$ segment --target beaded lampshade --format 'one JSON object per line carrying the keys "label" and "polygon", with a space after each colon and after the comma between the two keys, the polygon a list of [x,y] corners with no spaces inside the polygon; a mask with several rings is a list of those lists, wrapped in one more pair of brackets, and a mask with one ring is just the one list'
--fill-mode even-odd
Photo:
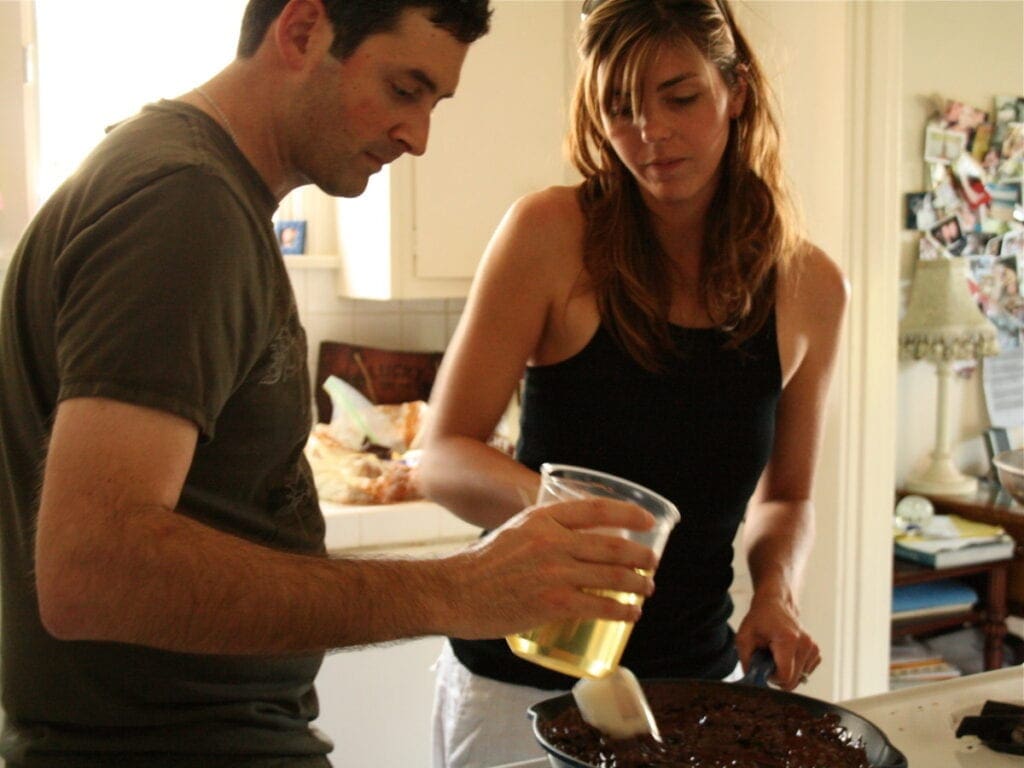
{"label": "beaded lampshade", "polygon": [[952,463],[948,414],[950,410],[949,383],[952,361],[977,359],[999,353],[995,329],[979,308],[968,287],[968,261],[960,257],[917,261],[908,309],[900,325],[899,343],[901,358],[932,361],[936,366],[938,382],[936,440],[930,463],[924,472],[910,477],[905,484],[907,489],[915,492],[954,495],[970,493],[976,489],[977,481],[962,474]]}

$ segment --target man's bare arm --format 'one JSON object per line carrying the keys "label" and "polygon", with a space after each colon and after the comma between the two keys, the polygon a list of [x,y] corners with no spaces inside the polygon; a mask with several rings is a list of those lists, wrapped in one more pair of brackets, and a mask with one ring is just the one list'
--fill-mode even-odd
{"label": "man's bare arm", "polygon": [[428,560],[384,559],[331,559],[276,551],[216,530],[175,511],[195,447],[197,432],[192,422],[155,410],[99,398],[82,398],[63,402],[57,412],[46,465],[36,544],[36,579],[43,625],[60,639],[130,642],[180,652],[226,654],[293,654],[429,634],[448,634],[465,637],[495,637],[556,618],[580,614],[635,620],[633,608],[584,592],[582,588],[608,588],[649,594],[653,584],[632,569],[652,567],[653,554],[629,542],[577,530],[594,525],[647,528],[649,517],[633,505],[586,502],[527,510],[486,540],[450,557]]}

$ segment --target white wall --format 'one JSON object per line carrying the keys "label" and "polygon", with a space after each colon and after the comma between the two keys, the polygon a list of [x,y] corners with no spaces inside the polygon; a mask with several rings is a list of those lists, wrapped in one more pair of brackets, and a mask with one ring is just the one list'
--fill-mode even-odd
{"label": "white wall", "polygon": [[[929,96],[938,95],[990,111],[996,94],[1024,95],[1024,2],[961,0],[954,2],[933,0],[906,3],[903,61],[903,124],[900,178],[903,193],[925,190],[926,165],[923,160],[924,129],[930,114]],[[936,380],[934,366],[926,362],[901,362],[899,368],[896,481],[903,481],[910,472],[926,463],[934,445],[936,412]],[[950,415],[953,431],[954,461],[962,471],[983,474],[987,471],[987,457],[980,434],[990,426],[978,370],[968,379],[953,377],[951,383],[954,412]],[[905,232],[901,257],[901,300],[904,307],[917,253],[915,236]],[[1018,446],[1021,438],[1019,429],[1013,439]]]}
{"label": "white wall", "polygon": [[0,112],[0,284],[8,259],[20,236],[29,215],[30,184],[26,170],[28,155],[34,151],[34,144],[26,140],[26,127],[34,124],[31,116],[26,117],[23,107],[26,87],[25,80],[26,72],[22,44],[23,25],[22,6],[17,2],[0,2],[0,102],[5,106]]}

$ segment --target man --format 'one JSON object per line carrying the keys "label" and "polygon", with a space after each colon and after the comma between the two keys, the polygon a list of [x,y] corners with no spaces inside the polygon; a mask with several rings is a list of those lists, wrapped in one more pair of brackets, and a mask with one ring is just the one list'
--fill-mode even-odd
{"label": "man", "polygon": [[330,744],[309,727],[318,712],[313,682],[325,649],[430,634],[493,638],[553,619],[581,615],[636,620],[637,610],[583,590],[604,588],[650,594],[653,584],[633,570],[655,565],[650,550],[579,529],[594,526],[647,528],[650,518],[633,505],[581,502],[527,510],[472,548],[441,560],[344,560],[324,557],[323,521],[302,449],[311,423],[305,340],[270,219],[287,191],[309,182],[334,195],[359,195],[372,173],[404,153],[424,153],[432,107],[454,93],[468,45],[488,28],[487,0],[251,0],[245,12],[237,59],[210,81],[178,99],[156,103],[114,129],[37,215],[13,258],[0,312],[0,514],[3,578],[3,706],[8,716],[0,751],[11,768],[99,766],[326,766]]}

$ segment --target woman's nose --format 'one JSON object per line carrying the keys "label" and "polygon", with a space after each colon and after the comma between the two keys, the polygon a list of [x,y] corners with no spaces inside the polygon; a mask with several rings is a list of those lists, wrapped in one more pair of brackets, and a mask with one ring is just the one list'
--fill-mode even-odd
{"label": "woman's nose", "polygon": [[646,108],[638,116],[637,124],[642,140],[647,143],[654,143],[667,139],[671,132],[668,122],[654,109]]}

